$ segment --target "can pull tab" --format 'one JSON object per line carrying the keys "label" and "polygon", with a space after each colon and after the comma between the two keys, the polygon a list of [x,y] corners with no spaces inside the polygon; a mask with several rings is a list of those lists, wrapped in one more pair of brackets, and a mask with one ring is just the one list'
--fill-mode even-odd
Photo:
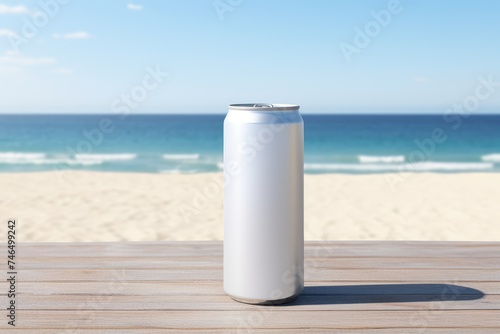
{"label": "can pull tab", "polygon": [[253,107],[267,107],[271,108],[274,106],[271,104],[261,103],[257,103],[256,105],[255,103]]}

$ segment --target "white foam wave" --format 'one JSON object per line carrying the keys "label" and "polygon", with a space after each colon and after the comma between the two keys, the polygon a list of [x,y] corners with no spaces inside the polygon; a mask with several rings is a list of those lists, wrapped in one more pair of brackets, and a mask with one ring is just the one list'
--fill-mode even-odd
{"label": "white foam wave", "polygon": [[64,156],[47,157],[47,154],[43,153],[33,153],[11,152],[0,152],[0,164],[27,165],[41,165],[60,164],[73,166],[78,165],[86,166],[102,164],[106,159],[100,159],[93,157],[78,156],[75,160]]}
{"label": "white foam wave", "polygon": [[75,156],[76,160],[84,162],[96,162],[117,161],[121,161],[132,160],[136,158],[138,154],[79,154]]}
{"label": "white foam wave", "polygon": [[169,170],[160,170],[159,173],[164,174],[192,174],[197,172],[197,170],[185,170],[175,169],[171,169]]}
{"label": "white foam wave", "polygon": [[46,159],[43,164],[58,164],[74,166],[79,165],[84,166],[99,165],[103,163],[103,161],[94,160],[92,161],[79,160],[69,159]]}
{"label": "white foam wave", "polygon": [[42,161],[46,158],[46,154],[42,153],[33,153],[11,152],[0,152],[0,163],[7,164],[26,164]]}
{"label": "white foam wave", "polygon": [[324,163],[305,163],[304,167],[306,171],[396,171],[402,168],[402,165],[396,164],[354,164]]}
{"label": "white foam wave", "polygon": [[417,172],[428,171],[468,171],[489,170],[494,168],[494,163],[470,163],[448,162],[420,162],[422,163],[406,164],[329,164],[325,163],[317,164],[312,163],[305,164],[305,171],[371,171],[375,172],[378,171],[387,171],[410,172],[419,171]]}
{"label": "white foam wave", "polygon": [[405,162],[405,156],[368,156],[362,155],[358,156],[359,163],[401,163]]}
{"label": "white foam wave", "polygon": [[481,170],[488,170],[494,168],[494,164],[490,163],[474,163],[452,162],[421,162],[423,163],[407,164],[406,165],[410,166],[409,170],[422,171],[440,170],[451,171],[458,171]]}
{"label": "white foam wave", "polygon": [[200,154],[164,154],[163,157],[164,160],[197,160],[200,158]]}
{"label": "white foam wave", "polygon": [[73,166],[76,165],[88,166],[93,165],[97,165],[102,164],[102,161],[80,161],[69,159],[61,159],[45,158],[43,159],[24,160],[10,161],[4,161],[0,159],[0,164],[4,164],[25,165],[48,165],[52,164],[69,165]]}
{"label": "white foam wave", "polygon": [[482,161],[489,162],[500,162],[500,154],[498,153],[494,153],[496,154],[492,154],[484,155],[481,157]]}

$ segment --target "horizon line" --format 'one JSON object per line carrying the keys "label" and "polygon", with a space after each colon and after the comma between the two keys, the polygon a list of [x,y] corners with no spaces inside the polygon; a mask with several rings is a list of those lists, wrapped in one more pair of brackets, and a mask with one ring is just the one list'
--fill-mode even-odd
{"label": "horizon line", "polygon": [[[320,116],[325,115],[352,116],[425,116],[434,116],[445,115],[445,113],[433,112],[411,113],[384,112],[378,113],[355,112],[351,113],[340,112],[320,113],[314,112],[312,113],[304,112],[300,115]],[[81,113],[77,112],[73,113],[27,113],[23,112],[17,113],[4,113],[0,112],[0,116],[21,116],[19,115],[27,116],[123,116],[122,114],[102,113],[98,112],[90,113]],[[133,116],[225,116],[228,112],[222,113],[153,113],[149,112],[147,113],[130,113],[126,115],[126,117]],[[500,111],[496,112],[490,112],[486,113],[482,112],[478,113],[469,113],[468,116],[494,116],[492,115],[500,116]],[[459,113],[449,113],[454,114],[460,115]]]}

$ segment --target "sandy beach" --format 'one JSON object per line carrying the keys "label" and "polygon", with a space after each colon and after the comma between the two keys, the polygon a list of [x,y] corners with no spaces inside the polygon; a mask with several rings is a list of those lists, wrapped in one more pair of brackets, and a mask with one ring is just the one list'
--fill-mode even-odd
{"label": "sandy beach", "polygon": [[[191,240],[219,240],[223,238],[223,193],[222,174],[213,173],[192,175],[86,172],[70,172],[18,173],[0,173],[0,206],[3,219],[14,218],[18,220],[18,241],[29,242]],[[349,175],[337,174],[305,176],[305,240],[365,240],[369,239],[430,240],[500,240],[500,174],[430,174],[405,174]],[[6,235],[6,224],[1,224],[1,234]]]}

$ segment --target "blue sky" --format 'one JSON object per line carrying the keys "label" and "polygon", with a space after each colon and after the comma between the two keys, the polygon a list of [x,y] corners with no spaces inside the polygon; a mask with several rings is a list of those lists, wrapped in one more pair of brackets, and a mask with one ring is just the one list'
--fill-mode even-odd
{"label": "blue sky", "polygon": [[[500,1],[420,0],[283,1],[271,0],[81,1],[71,0],[12,1],[0,0],[0,113],[111,113],[124,103],[135,113],[224,113],[228,103],[251,102],[298,103],[306,113],[397,112],[442,112],[474,93],[480,77],[500,81]],[[500,87],[477,107],[478,112],[500,112]],[[151,70],[169,74],[157,81],[150,77]],[[357,51],[346,56],[345,49]],[[360,33],[367,36],[360,44]],[[36,30],[28,30],[30,23]]]}

